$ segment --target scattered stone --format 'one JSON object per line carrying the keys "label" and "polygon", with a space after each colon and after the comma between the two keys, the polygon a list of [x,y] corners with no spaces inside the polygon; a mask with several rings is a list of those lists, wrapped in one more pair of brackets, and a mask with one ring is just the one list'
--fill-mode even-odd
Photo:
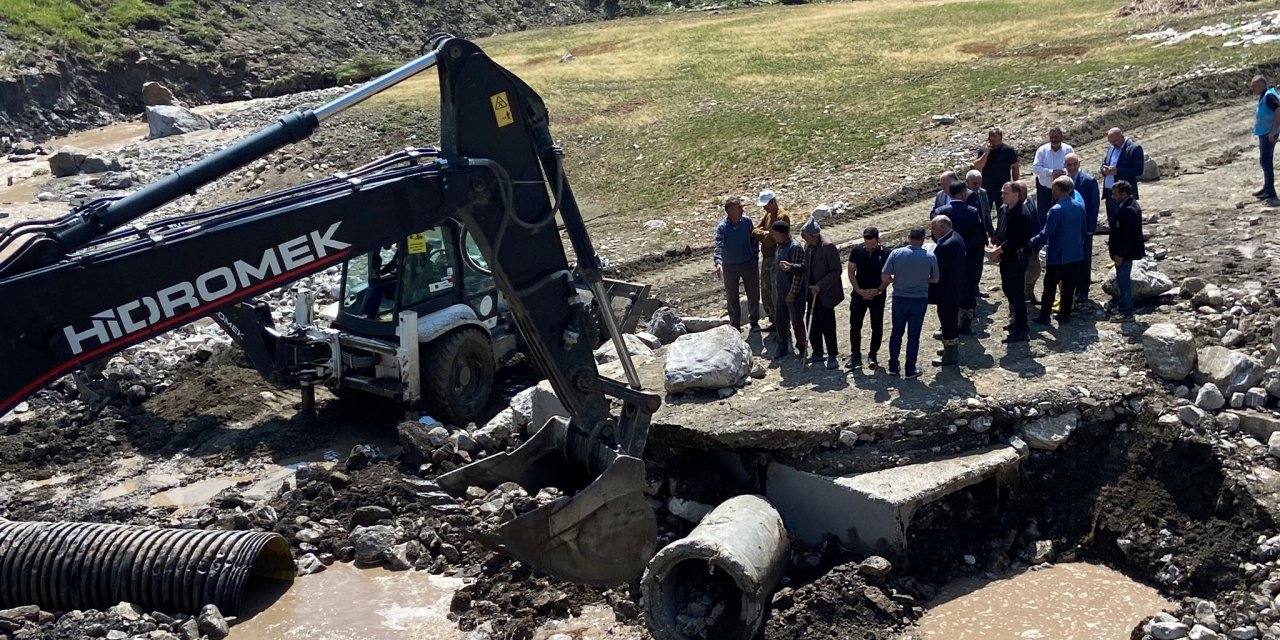
{"label": "scattered stone", "polygon": [[1267,391],[1261,387],[1252,387],[1245,392],[1244,397],[1244,406],[1251,408],[1262,408],[1266,405]]}
{"label": "scattered stone", "polygon": [[992,424],[992,419],[985,415],[974,418],[968,422],[968,427],[973,431],[980,434],[988,431]]}
{"label": "scattered stone", "polygon": [[1230,407],[1234,409],[1239,409],[1244,407],[1245,397],[1245,393],[1237,392],[1231,395],[1229,402]]}
{"label": "scattered stone", "polygon": [[79,168],[88,153],[75,147],[63,147],[49,157],[48,161],[50,166],[50,171],[54,177],[63,177],[76,175],[79,171]]}
{"label": "scattered stone", "polygon": [[372,526],[383,520],[389,520],[393,518],[393,513],[387,508],[380,506],[363,506],[358,508],[352,513],[349,523],[349,528],[353,530],[358,527],[363,527]]}
{"label": "scattered stone", "polygon": [[664,306],[656,310],[647,324],[648,332],[655,336],[663,344],[670,344],[688,331],[679,316],[669,307]]}
{"label": "scattered stone", "polygon": [[152,81],[148,81],[143,84],[142,91],[142,98],[144,106],[177,106],[177,101],[172,91],[160,83]]}
{"label": "scattered stone", "polygon": [[1196,277],[1185,278],[1180,286],[1179,296],[1183,298],[1190,299],[1197,293],[1204,289],[1206,285],[1203,279]]}
{"label": "scattered stone", "polygon": [[1216,640],[1220,637],[1217,633],[1202,625],[1197,624],[1191,628],[1187,636],[1191,640]]}
{"label": "scattered stone", "polygon": [[681,320],[688,333],[702,333],[723,326],[728,326],[730,321],[726,318],[715,318],[685,317]]}
{"label": "scattered stone", "polygon": [[1031,550],[1032,564],[1037,565],[1053,561],[1055,556],[1055,544],[1053,540],[1037,540],[1031,546]]}
{"label": "scattered stone", "polygon": [[1157,375],[1167,380],[1178,381],[1185,379],[1192,371],[1196,364],[1197,354],[1193,335],[1189,332],[1180,329],[1172,323],[1157,323],[1149,327],[1142,335],[1142,342],[1147,365]]}
{"label": "scattered stone", "polygon": [[1268,449],[1268,453],[1274,457],[1280,458],[1280,431],[1276,431],[1271,434],[1267,443]]}
{"label": "scattered stone", "polygon": [[[414,465],[418,465],[430,461],[431,455],[439,445],[434,444],[429,434],[433,428],[418,421],[406,421],[399,424],[397,428],[399,442],[407,462]],[[440,427],[439,423],[432,423],[436,427]]]}
{"label": "scattered stone", "polygon": [[892,563],[886,558],[879,556],[869,556],[861,562],[858,566],[859,573],[878,579],[883,578],[889,574],[892,570]]}
{"label": "scattered stone", "polygon": [[310,575],[324,571],[328,567],[313,553],[307,553],[297,559],[297,576],[303,576]]}
{"label": "scattered stone", "polygon": [[133,180],[132,175],[126,172],[110,171],[97,180],[96,185],[99,189],[106,190],[122,190],[131,188],[133,185]]}
{"label": "scattered stone", "polygon": [[393,571],[405,571],[413,568],[413,563],[409,557],[409,550],[410,544],[406,542],[392,547],[387,550],[383,556],[388,568]]}
{"label": "scattered stone", "polygon": [[1042,418],[1024,426],[1022,430],[1022,436],[1024,441],[1033,448],[1045,450],[1055,450],[1069,438],[1078,425],[1080,417],[1079,411],[1073,411],[1060,415]]}
{"label": "scattered stone", "polygon": [[673,515],[687,521],[695,524],[699,522],[709,513],[713,510],[713,506],[697,502],[676,497],[671,497],[667,504],[668,511]]}
{"label": "scattered stone", "polygon": [[393,527],[385,525],[378,525],[366,527],[356,527],[349,536],[349,540],[355,547],[355,561],[362,564],[375,564],[382,560],[385,553],[395,542],[396,537]]}
{"label": "scattered stone", "polygon": [[949,114],[940,114],[932,116],[931,121],[934,125],[948,125],[956,123],[956,116]]}
{"label": "scattered stone", "polygon": [[[652,354],[652,349],[634,334],[623,334],[624,343],[629,356],[647,356]],[[604,364],[619,360],[618,353],[612,340],[608,340],[594,351],[594,356],[597,364]]]}
{"label": "scattered stone", "polygon": [[1227,403],[1222,393],[1214,383],[1208,382],[1201,386],[1197,395],[1195,402],[1196,406],[1209,411],[1214,411],[1222,408]]}
{"label": "scattered stone", "polygon": [[1231,329],[1222,337],[1221,341],[1222,345],[1229,348],[1233,348],[1243,345],[1246,341],[1246,335],[1238,329]]}
{"label": "scattered stone", "polygon": [[841,430],[838,437],[839,444],[845,447],[852,447],[856,445],[858,441],[858,434],[848,430]]}
{"label": "scattered stone", "polygon": [[1224,393],[1232,393],[1246,390],[1257,385],[1261,381],[1265,371],[1261,364],[1246,354],[1219,346],[1211,346],[1198,350],[1194,380],[1198,383],[1212,382]]}
{"label": "scattered stone", "polygon": [[654,334],[644,331],[642,331],[635,334],[637,338],[652,350],[660,349],[663,343]]}
{"label": "scattered stone", "polygon": [[91,174],[98,174],[110,172],[118,172],[123,168],[118,159],[113,157],[107,157],[96,155],[87,155],[82,161],[78,168],[78,173]]}
{"label": "scattered stone", "polygon": [[722,326],[705,332],[681,336],[669,348],[665,365],[665,390],[672,393],[704,389],[708,390],[736,386],[750,373],[751,349],[739,332],[728,326]]}
{"label": "scattered stone", "polygon": [[384,457],[376,446],[370,445],[355,445],[344,463],[343,468],[348,471],[358,471],[366,468],[384,459]]}
{"label": "scattered stone", "polygon": [[1200,424],[1208,414],[1205,411],[1193,405],[1186,405],[1179,408],[1177,412],[1178,418],[1186,424],[1194,427]]}
{"label": "scattered stone", "polygon": [[144,612],[140,606],[131,603],[122,601],[108,610],[107,613],[117,616],[125,620],[132,621],[139,620],[143,616]]}
{"label": "scattered stone", "polygon": [[[1149,258],[1135,261],[1132,270],[1133,295],[1135,300],[1146,300],[1156,298],[1168,292],[1174,288],[1172,280],[1165,274],[1158,271],[1158,264],[1156,260]],[[1103,286],[1104,291],[1110,295],[1115,296],[1119,294],[1115,282],[1115,271],[1111,270],[1104,281]]]}
{"label": "scattered stone", "polygon": [[1186,637],[1189,630],[1188,626],[1178,621],[1164,621],[1160,622],[1152,622],[1147,631],[1157,640],[1175,640]]}
{"label": "scattered stone", "polygon": [[200,633],[211,640],[222,640],[228,636],[230,632],[229,625],[217,607],[212,604],[207,604],[201,610],[197,618],[197,624]]}
{"label": "scattered stone", "polygon": [[1160,167],[1158,162],[1154,157],[1144,154],[1144,168],[1142,174],[1137,178],[1141,181],[1156,181],[1160,179],[1161,175]]}
{"label": "scattered stone", "polygon": [[1193,304],[1198,307],[1205,306],[1216,308],[1222,306],[1224,302],[1223,294],[1218,286],[1211,284],[1207,284],[1203,289],[1195,294],[1192,298]]}
{"label": "scattered stone", "polygon": [[149,138],[156,139],[212,128],[212,124],[208,119],[182,107],[170,105],[148,106],[146,112],[149,131]]}

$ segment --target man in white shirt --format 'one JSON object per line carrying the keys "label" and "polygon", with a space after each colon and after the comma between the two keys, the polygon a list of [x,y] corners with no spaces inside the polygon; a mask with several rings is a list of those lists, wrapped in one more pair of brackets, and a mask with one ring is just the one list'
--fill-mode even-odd
{"label": "man in white shirt", "polygon": [[1063,143],[1064,137],[1061,128],[1054,126],[1048,133],[1049,142],[1039,147],[1036,151],[1033,166],[1033,171],[1036,176],[1036,202],[1038,211],[1047,211],[1053,204],[1051,189],[1054,179],[1067,174],[1065,166],[1066,155],[1074,152],[1073,146]]}

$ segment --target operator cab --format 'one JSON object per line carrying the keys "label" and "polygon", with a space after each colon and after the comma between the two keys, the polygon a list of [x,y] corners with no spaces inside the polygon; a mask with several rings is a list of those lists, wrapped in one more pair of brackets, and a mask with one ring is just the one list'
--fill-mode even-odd
{"label": "operator cab", "polygon": [[351,259],[343,267],[341,301],[335,323],[340,328],[363,335],[386,338],[395,338],[397,317],[400,311],[413,310],[422,318],[460,304],[468,306],[479,321],[494,330],[499,322],[500,300],[487,263],[473,239],[462,224],[453,219]]}

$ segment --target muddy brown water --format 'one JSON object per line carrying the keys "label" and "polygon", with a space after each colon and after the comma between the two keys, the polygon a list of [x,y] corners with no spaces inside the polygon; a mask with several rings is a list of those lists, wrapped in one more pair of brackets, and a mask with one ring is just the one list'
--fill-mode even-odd
{"label": "muddy brown water", "polygon": [[933,640],[1129,640],[1132,629],[1144,618],[1176,605],[1163,599],[1157,591],[1106,567],[1083,563],[1073,563],[1026,571],[998,580],[962,579],[947,586],[919,622],[915,638]]}

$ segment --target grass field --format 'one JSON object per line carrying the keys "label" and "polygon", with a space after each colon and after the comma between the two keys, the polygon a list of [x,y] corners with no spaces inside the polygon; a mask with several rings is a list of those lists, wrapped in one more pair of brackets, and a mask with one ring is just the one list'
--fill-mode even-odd
{"label": "grass field", "polygon": [[[976,112],[992,122],[964,122],[973,129],[999,123],[1012,88],[1041,86],[1059,91],[1065,105],[1072,96],[1124,92],[1203,65],[1238,66],[1280,59],[1280,46],[1222,47],[1223,37],[1201,37],[1163,48],[1125,37],[1167,27],[1183,30],[1280,7],[1276,0],[1248,3],[1218,14],[1121,20],[1114,16],[1122,1],[1080,0],[1069,3],[1028,2],[1024,0],[872,1],[763,8],[642,18],[506,35],[481,41],[483,48],[544,95],[552,114],[553,132],[566,149],[575,183],[584,200],[607,212],[699,207],[726,193],[741,193],[763,178],[786,176],[799,168],[837,169],[868,162],[908,132],[919,131],[933,113]],[[380,98],[385,102],[434,103],[434,76],[427,76]],[[567,51],[578,57],[568,64],[556,62]]]}

